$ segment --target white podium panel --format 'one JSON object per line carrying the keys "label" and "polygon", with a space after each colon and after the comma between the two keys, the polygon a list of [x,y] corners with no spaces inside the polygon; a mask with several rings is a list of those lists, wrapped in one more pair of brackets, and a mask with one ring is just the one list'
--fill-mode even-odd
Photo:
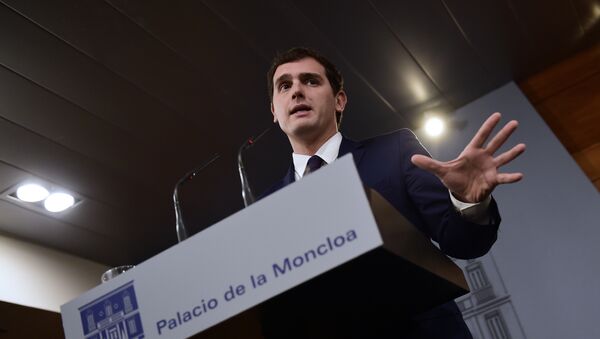
{"label": "white podium panel", "polygon": [[212,326],[381,245],[382,240],[351,156],[348,155],[297,182],[279,191],[142,263],[133,269],[91,290],[62,306],[61,311],[66,338],[185,338]]}

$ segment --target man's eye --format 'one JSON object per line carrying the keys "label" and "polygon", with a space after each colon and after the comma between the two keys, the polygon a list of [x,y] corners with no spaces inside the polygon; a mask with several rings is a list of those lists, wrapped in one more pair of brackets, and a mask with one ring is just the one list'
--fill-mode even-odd
{"label": "man's eye", "polygon": [[314,79],[309,79],[305,82],[309,85],[318,85],[319,83],[319,81],[318,80],[313,78]]}
{"label": "man's eye", "polygon": [[280,91],[289,89],[290,87],[289,83],[282,83],[279,85],[279,89]]}

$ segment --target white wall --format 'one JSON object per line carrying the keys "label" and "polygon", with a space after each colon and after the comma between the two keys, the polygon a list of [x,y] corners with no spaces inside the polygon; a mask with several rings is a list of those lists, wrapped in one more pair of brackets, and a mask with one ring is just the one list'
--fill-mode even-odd
{"label": "white wall", "polygon": [[101,274],[109,268],[106,266],[47,248],[0,235],[0,300],[8,302],[51,311],[59,312],[61,305],[74,298],[83,292],[99,284]]}
{"label": "white wall", "polygon": [[451,131],[443,141],[433,142],[417,133],[434,157],[447,161],[457,155],[489,114],[496,111],[503,112],[503,123],[516,118],[521,125],[509,141],[510,146],[522,141],[527,144],[526,152],[504,171],[524,171],[525,177],[521,183],[498,187],[494,194],[498,202],[503,220],[499,232],[499,239],[492,250],[500,272],[528,338],[600,338],[600,327],[598,323],[598,311],[600,307],[600,273],[598,262],[600,258],[600,195],[515,84],[510,83],[456,111],[456,118],[468,122],[462,131]]}

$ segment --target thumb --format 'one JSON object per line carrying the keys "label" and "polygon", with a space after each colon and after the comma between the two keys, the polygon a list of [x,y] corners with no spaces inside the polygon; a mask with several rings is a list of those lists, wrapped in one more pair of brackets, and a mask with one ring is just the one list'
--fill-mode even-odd
{"label": "thumb", "polygon": [[425,155],[417,154],[411,157],[411,162],[416,166],[422,169],[432,173],[436,175],[439,175],[442,169],[442,163]]}

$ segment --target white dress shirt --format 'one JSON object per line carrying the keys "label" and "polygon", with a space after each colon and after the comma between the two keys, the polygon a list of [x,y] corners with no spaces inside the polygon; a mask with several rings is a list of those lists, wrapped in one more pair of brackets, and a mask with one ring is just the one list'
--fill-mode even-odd
{"label": "white dress shirt", "polygon": [[[340,147],[342,140],[342,136],[340,132],[337,132],[320,147],[315,154],[319,156],[322,159],[328,164],[329,164],[336,160],[338,156]],[[295,180],[301,179],[304,173],[309,159],[310,159],[311,155],[305,155],[293,153],[292,155],[295,173]]]}

